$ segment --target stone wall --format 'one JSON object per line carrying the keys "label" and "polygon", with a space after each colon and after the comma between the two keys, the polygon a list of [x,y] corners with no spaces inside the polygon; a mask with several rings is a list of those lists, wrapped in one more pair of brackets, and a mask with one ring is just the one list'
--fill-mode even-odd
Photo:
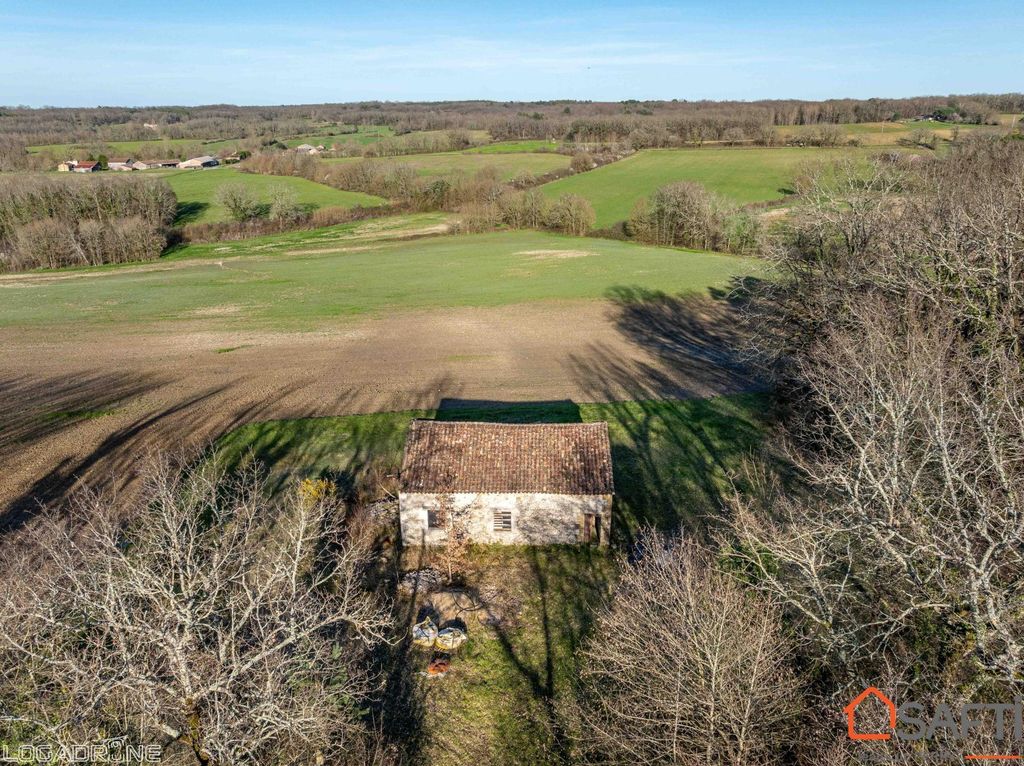
{"label": "stone wall", "polygon": [[[611,495],[585,496],[533,493],[527,494],[453,493],[446,497],[456,518],[464,518],[471,539],[478,543],[511,544],[570,544],[583,542],[584,518],[588,513],[596,516],[596,542],[607,545],[611,528]],[[428,527],[428,513],[441,508],[442,495],[427,493],[400,493],[399,506],[403,543],[408,546],[443,544],[446,536],[446,529]],[[495,531],[494,526],[495,512],[511,512],[512,526],[511,531]]]}

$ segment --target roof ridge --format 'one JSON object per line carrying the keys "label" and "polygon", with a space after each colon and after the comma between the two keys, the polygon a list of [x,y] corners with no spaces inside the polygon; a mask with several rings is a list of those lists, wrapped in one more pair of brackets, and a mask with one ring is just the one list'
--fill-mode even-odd
{"label": "roof ridge", "polygon": [[444,421],[418,417],[411,422],[403,453],[401,480],[403,491],[424,492],[532,493],[596,495],[614,493],[608,421],[565,423],[498,423],[487,421]]}

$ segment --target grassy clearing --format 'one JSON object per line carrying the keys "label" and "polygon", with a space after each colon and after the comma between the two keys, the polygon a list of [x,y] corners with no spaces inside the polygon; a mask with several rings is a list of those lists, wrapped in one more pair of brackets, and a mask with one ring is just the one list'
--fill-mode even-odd
{"label": "grassy clearing", "polygon": [[[481,763],[526,764],[565,763],[566,702],[572,699],[579,672],[579,648],[590,634],[593,615],[614,584],[615,550],[627,546],[638,526],[649,523],[666,529],[705,523],[709,515],[719,515],[729,476],[763,443],[765,396],[744,395],[700,401],[655,401],[600,404],[542,403],[492,408],[390,413],[248,424],[227,434],[218,441],[218,456],[226,467],[239,467],[256,459],[268,469],[274,490],[285,491],[302,477],[331,477],[346,491],[357,491],[398,470],[407,424],[414,417],[522,422],[568,422],[605,420],[609,423],[615,467],[616,501],[612,551],[576,546],[480,547],[473,550],[467,587],[488,596],[503,616],[498,625],[483,625],[467,616],[469,641],[456,656],[450,673],[442,679],[421,681],[426,691],[420,722],[425,733],[424,762],[472,765]],[[424,670],[430,654],[414,650],[407,659],[412,672]],[[405,566],[418,566],[418,554],[407,552]]]}
{"label": "grassy clearing", "polygon": [[286,186],[296,193],[299,203],[309,209],[331,206],[349,208],[359,205],[366,207],[384,204],[384,200],[370,195],[340,190],[297,177],[270,176],[241,172],[229,166],[202,170],[180,170],[167,173],[154,173],[167,181],[178,198],[179,208],[178,223],[229,220],[228,211],[216,201],[216,192],[220,186],[230,183],[242,183],[268,202],[271,190],[275,187]]}
{"label": "grassy clearing", "polygon": [[493,143],[467,150],[470,153],[485,154],[523,153],[540,152],[555,152],[559,147],[559,142],[552,140],[522,140],[518,141],[506,141]]}
{"label": "grassy clearing", "polygon": [[864,150],[804,148],[749,149],[745,148],[704,148],[675,150],[647,150],[589,172],[575,175],[546,184],[540,188],[552,199],[566,193],[578,194],[588,199],[595,208],[598,227],[605,227],[628,218],[636,202],[663,185],[676,181],[695,181],[739,204],[769,201],[782,198],[791,191],[793,180],[803,164],[831,160],[853,151],[862,156]]}
{"label": "grassy clearing", "polygon": [[327,132],[303,135],[281,141],[287,146],[293,148],[304,144],[323,145],[329,149],[332,144],[349,144],[368,145],[390,137],[394,135],[392,128],[386,125],[378,126],[360,125],[355,132]]}
{"label": "grassy clearing", "polygon": [[[327,229],[229,245],[181,248],[174,261],[119,268],[81,270],[58,279],[42,274],[1,280],[0,327],[117,324],[126,331],[144,324],[202,318],[207,328],[311,329],[354,316],[388,311],[463,306],[493,306],[544,300],[599,300],[613,287],[625,285],[680,294],[725,286],[732,277],[759,273],[759,261],[730,256],[640,246],[631,243],[524,231],[375,243],[325,244]],[[282,242],[294,245],[288,249],[267,249]]]}
{"label": "grassy clearing", "polygon": [[[449,152],[432,154],[406,155],[398,157],[374,159],[373,162],[386,162],[407,164],[415,168],[420,175],[428,177],[437,177],[449,175],[472,175],[487,167],[496,168],[501,178],[507,180],[527,172],[537,176],[568,167],[571,158],[552,152],[461,153]],[[332,163],[347,163],[363,161],[359,158],[339,158],[323,160]]]}
{"label": "grassy clearing", "polygon": [[[952,126],[941,122],[905,120],[897,122],[874,122],[843,124],[837,125],[850,139],[854,139],[864,146],[874,147],[899,145],[901,141],[908,139],[915,130],[926,129],[933,133],[940,139],[947,141],[952,140],[954,133]],[[798,135],[802,133],[814,134],[819,126],[785,126],[778,128],[779,137],[786,137]],[[990,126],[968,124],[960,124],[959,128],[962,133],[977,129],[994,129]]]}
{"label": "grassy clearing", "polygon": [[446,420],[485,420],[495,422],[609,422],[615,472],[616,502],[614,540],[621,544],[630,540],[638,528],[647,524],[666,529],[700,523],[702,518],[718,510],[730,471],[738,468],[741,460],[756,451],[761,441],[764,396],[756,393],[702,400],[625,402],[578,404],[569,401],[536,403],[486,408],[460,408],[264,422],[242,426],[218,440],[217,448],[225,465],[234,468],[255,459],[266,467],[276,492],[304,477],[330,477],[346,490],[359,490],[369,477],[396,473],[399,467],[407,426],[414,417],[434,417]]}
{"label": "grassy clearing", "polygon": [[281,254],[378,244],[384,241],[445,232],[452,220],[447,213],[434,212],[390,216],[346,223],[312,230],[300,230],[244,240],[192,245],[176,248],[162,257],[161,262],[213,257],[220,259],[241,256]]}

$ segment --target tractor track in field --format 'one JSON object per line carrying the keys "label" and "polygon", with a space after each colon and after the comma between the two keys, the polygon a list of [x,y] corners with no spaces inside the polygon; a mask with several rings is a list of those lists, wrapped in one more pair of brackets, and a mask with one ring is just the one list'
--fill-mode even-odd
{"label": "tractor track in field", "polygon": [[489,308],[463,308],[399,313],[351,321],[318,333],[276,333],[211,330],[210,320],[194,320],[123,334],[111,329],[80,329],[61,337],[29,331],[0,330],[0,522],[10,528],[29,518],[42,501],[59,501],[81,484],[118,490],[130,498],[141,456],[158,449],[200,448],[226,431],[248,422],[435,407],[444,397],[487,402],[570,400],[581,402],[639,399],[703,397],[752,390],[760,386],[727,349],[736,344],[737,323],[726,304],[699,300],[649,306],[603,302],[536,303]]}

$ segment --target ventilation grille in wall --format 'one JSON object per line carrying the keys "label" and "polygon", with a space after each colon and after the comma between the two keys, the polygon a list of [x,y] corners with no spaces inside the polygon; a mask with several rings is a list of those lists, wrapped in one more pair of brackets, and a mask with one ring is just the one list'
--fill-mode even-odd
{"label": "ventilation grille in wall", "polygon": [[512,510],[495,510],[493,513],[493,527],[494,531],[512,531]]}

